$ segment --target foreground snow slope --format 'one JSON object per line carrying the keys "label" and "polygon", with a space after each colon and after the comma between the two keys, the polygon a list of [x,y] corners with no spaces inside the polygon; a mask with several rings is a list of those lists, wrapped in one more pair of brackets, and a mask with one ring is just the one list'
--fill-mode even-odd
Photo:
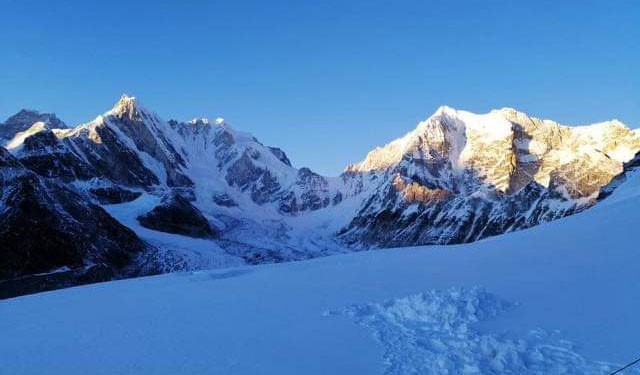
{"label": "foreground snow slope", "polygon": [[638,356],[640,289],[637,225],[640,209],[640,178],[632,177],[607,200],[591,210],[531,229],[460,246],[392,249],[336,256],[301,262],[158,276],[99,284],[0,301],[0,370],[13,374],[54,373],[77,374],[318,374],[432,373],[601,374]]}

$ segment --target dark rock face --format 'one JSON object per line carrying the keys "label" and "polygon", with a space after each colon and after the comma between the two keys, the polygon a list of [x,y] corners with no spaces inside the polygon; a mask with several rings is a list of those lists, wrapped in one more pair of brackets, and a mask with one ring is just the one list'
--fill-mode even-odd
{"label": "dark rock face", "polygon": [[122,188],[115,186],[108,187],[92,188],[88,191],[102,204],[116,204],[133,201],[142,195],[142,192],[133,191]]}
{"label": "dark rock face", "polygon": [[292,166],[292,165],[289,159],[286,154],[282,149],[275,147],[268,147],[271,152],[283,163],[288,166]]}
{"label": "dark rock face", "polygon": [[407,201],[407,196],[396,193],[395,188],[390,189],[386,196],[372,199],[359,213],[350,224],[338,234],[347,242],[357,246],[390,247],[409,246],[417,244],[455,244],[471,242],[510,231],[527,228],[575,213],[582,208],[568,202],[564,209],[554,206],[553,202],[564,201],[559,195],[532,182],[514,195],[496,194],[491,198],[443,194],[427,195],[425,201]]}
{"label": "dark rock face", "polygon": [[5,208],[0,215],[0,279],[8,279],[30,274],[43,273],[62,267],[78,268],[90,263],[103,263],[115,269],[123,267],[131,260],[133,255],[144,250],[147,246],[131,230],[118,222],[99,206],[89,203],[85,197],[54,181],[44,179],[27,169],[5,150],[0,147],[0,205]]}
{"label": "dark rock face", "polygon": [[46,129],[30,136],[24,140],[20,153],[20,162],[28,168],[38,174],[46,178],[58,178],[65,182],[77,180],[86,180],[97,176],[98,174],[94,167],[83,160],[76,154],[70,151],[68,147],[56,137],[50,129]]}
{"label": "dark rock face", "polygon": [[236,144],[232,134],[227,131],[222,131],[217,134],[213,140],[213,143],[216,147],[216,156],[219,162],[218,167],[221,167],[225,164],[234,159],[237,155],[237,151],[232,148]]}
{"label": "dark rock face", "polygon": [[4,147],[0,147],[0,171],[3,173],[0,175],[6,178],[10,171],[11,172],[19,173],[22,172],[23,166],[20,161],[8,152]]}
{"label": "dark rock face", "polygon": [[216,233],[202,213],[185,198],[180,195],[174,194],[164,199],[161,203],[145,215],[138,217],[140,224],[148,228],[164,232],[184,235],[192,237],[207,238],[213,238]]}
{"label": "dark rock face", "polygon": [[301,205],[298,209],[303,211],[308,210],[315,210],[326,207],[330,204],[330,199],[328,195],[328,184],[325,178],[305,167],[303,167],[298,172],[297,184],[303,191],[301,195]]}
{"label": "dark rock face", "polygon": [[233,207],[238,206],[237,202],[234,201],[231,197],[224,193],[219,193],[221,194],[214,194],[212,198],[213,201],[218,205],[224,207]]}
{"label": "dark rock face", "polygon": [[7,280],[0,280],[0,299],[3,299],[46,291],[81,285],[108,281],[113,280],[116,276],[112,268],[104,264],[97,264],[90,266],[56,271],[51,273],[30,275]]}
{"label": "dark rock face", "polygon": [[159,183],[158,177],[144,165],[138,154],[122,141],[113,130],[103,125],[99,125],[95,127],[95,136],[98,139],[91,139],[93,135],[87,134],[81,137],[72,138],[66,138],[65,142],[70,150],[79,150],[87,160],[89,165],[93,166],[95,177],[104,177],[116,183],[128,186],[148,187]]}
{"label": "dark rock face", "polygon": [[237,187],[243,191],[249,191],[253,201],[259,204],[263,204],[273,200],[274,196],[282,189],[278,181],[268,170],[258,167],[253,163],[253,159],[250,152],[245,152],[235,161],[228,170],[226,176],[226,180],[229,185]]}
{"label": "dark rock face", "polygon": [[[292,191],[282,199],[279,206],[280,211],[286,213],[296,213],[302,211],[312,211],[327,207],[331,204],[332,200],[329,195],[328,184],[327,180],[323,177],[308,168],[304,167],[299,169],[297,174],[296,185],[300,192],[298,196]],[[334,197],[334,202],[339,202],[342,197]]]}

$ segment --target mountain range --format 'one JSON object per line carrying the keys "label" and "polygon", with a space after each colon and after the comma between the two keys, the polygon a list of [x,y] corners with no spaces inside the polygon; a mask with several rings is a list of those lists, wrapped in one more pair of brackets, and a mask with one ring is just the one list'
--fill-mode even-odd
{"label": "mountain range", "polygon": [[123,96],[112,109],[85,124],[69,127],[54,115],[25,109],[0,124],[0,280],[3,297],[83,283],[175,271],[305,259],[335,253],[398,246],[465,243],[516,230],[527,228],[587,209],[614,190],[629,168],[636,166],[640,149],[640,133],[615,120],[586,126],[573,127],[531,117],[508,107],[479,115],[444,106],[406,135],[370,152],[361,162],[349,165],[339,177],[324,177],[307,168],[296,168],[282,149],[263,145],[250,134],[235,130],[223,119],[164,120],[133,97]]}

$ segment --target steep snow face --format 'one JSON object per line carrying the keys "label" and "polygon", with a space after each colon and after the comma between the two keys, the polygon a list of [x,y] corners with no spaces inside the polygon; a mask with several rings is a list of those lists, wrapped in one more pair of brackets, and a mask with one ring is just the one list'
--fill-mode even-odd
{"label": "steep snow face", "polygon": [[238,198],[238,195],[247,195],[255,203],[262,204],[276,200],[283,187],[290,185],[295,178],[296,170],[282,160],[272,151],[258,142],[251,134],[236,131],[221,119],[210,121],[206,119],[195,119],[185,123],[170,121],[173,128],[182,136],[185,143],[185,152],[189,160],[190,175],[199,182],[197,189],[203,196],[208,194],[210,203],[216,194],[229,194]]}
{"label": "steep snow face", "polygon": [[330,190],[325,178],[313,173],[308,168],[294,169],[285,153],[281,149],[264,146],[250,134],[237,131],[220,118],[213,121],[206,119],[195,119],[184,123],[170,121],[171,126],[182,136],[184,144],[184,152],[188,160],[188,174],[195,182],[196,197],[201,206],[205,208],[213,204],[227,208],[232,206],[247,207],[256,210],[270,211],[276,214],[283,213],[293,213],[326,207],[330,202]]}

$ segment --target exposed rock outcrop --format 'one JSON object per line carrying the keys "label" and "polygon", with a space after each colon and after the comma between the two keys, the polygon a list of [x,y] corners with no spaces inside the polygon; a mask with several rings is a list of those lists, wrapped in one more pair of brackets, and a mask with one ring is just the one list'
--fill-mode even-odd
{"label": "exposed rock outcrop", "polygon": [[105,264],[116,270],[126,266],[135,255],[147,248],[135,233],[114,219],[101,207],[91,203],[82,195],[55,181],[44,179],[24,166],[4,149],[0,148],[0,250],[0,279],[8,279],[31,274],[44,273],[63,267],[75,268],[100,263]]}
{"label": "exposed rock outcrop", "polygon": [[148,228],[164,232],[179,234],[192,237],[209,238],[213,238],[216,233],[207,220],[200,211],[185,198],[180,195],[173,194],[163,200],[160,204],[144,215],[137,217],[140,224]]}

